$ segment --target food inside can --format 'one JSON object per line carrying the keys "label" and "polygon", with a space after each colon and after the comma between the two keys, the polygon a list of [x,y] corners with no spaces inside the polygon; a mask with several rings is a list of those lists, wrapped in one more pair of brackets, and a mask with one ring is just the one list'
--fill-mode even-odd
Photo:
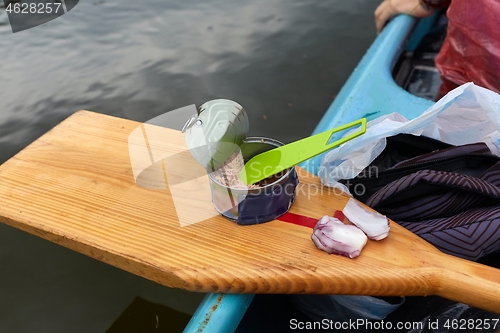
{"label": "food inside can", "polygon": [[280,179],[285,173],[285,171],[282,171],[273,175],[262,180],[257,183],[248,185],[241,181],[238,175],[243,168],[245,162],[242,155],[240,151],[237,151],[232,154],[218,169],[211,173],[212,177],[221,184],[225,186],[230,188],[249,189],[259,188],[273,183]]}

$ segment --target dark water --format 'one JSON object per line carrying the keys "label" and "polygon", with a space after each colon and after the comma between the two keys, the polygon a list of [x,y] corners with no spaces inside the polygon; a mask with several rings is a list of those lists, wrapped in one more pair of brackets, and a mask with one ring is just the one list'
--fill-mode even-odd
{"label": "dark water", "polygon": [[[230,98],[244,106],[250,117],[251,135],[263,135],[287,142],[309,135],[375,36],[373,12],[380,0],[259,0],[239,1],[217,0],[205,3],[198,0],[170,1],[161,0],[133,1],[82,0],[71,12],[56,20],[29,30],[12,34],[4,8],[0,9],[0,164],[75,111],[86,109],[143,122],[170,110],[216,98]],[[0,225],[0,332],[104,332],[137,295],[188,313],[194,310],[203,296],[162,287],[14,229]]]}

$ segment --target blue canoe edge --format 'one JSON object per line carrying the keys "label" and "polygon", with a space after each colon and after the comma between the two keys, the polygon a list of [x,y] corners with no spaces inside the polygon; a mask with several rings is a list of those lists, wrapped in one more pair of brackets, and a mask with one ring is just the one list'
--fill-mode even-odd
{"label": "blue canoe edge", "polygon": [[[314,130],[313,135],[343,124],[365,117],[370,120],[389,113],[397,112],[412,120],[431,106],[434,102],[412,95],[397,85],[392,76],[392,70],[398,58],[405,49],[409,49],[428,31],[432,17],[418,21],[407,15],[399,15],[388,24],[372,44]],[[243,294],[226,294],[210,293],[206,295],[183,332],[188,333],[231,333],[235,331],[253,299],[255,295]],[[306,170],[316,174],[321,162],[322,154],[301,164]]]}

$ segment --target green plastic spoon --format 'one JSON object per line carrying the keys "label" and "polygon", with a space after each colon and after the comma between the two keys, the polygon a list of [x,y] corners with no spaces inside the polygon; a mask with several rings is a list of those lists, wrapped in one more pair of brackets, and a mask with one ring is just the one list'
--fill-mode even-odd
{"label": "green plastic spoon", "polygon": [[[239,178],[248,185],[256,183],[264,179],[289,168],[295,165],[355,138],[366,132],[366,117],[352,122],[323,132],[285,145],[259,154],[250,159],[244,166],[239,174]],[[328,144],[332,134],[361,124],[359,131],[352,133],[347,136]]]}

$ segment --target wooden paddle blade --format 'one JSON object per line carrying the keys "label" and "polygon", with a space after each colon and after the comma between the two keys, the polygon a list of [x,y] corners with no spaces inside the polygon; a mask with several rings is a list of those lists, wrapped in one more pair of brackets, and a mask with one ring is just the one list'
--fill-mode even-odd
{"label": "wooden paddle blade", "polygon": [[[190,168],[189,164],[197,162],[181,151],[186,150],[183,136],[180,131],[167,130],[169,154],[165,166],[180,174],[166,177],[166,189],[150,190],[137,186],[130,158],[128,137],[141,123],[90,112],[77,112],[0,167],[0,221],[163,285],[197,292],[307,294],[380,295],[388,296],[438,295],[500,313],[500,270],[452,257],[441,252],[421,238],[393,222],[388,237],[381,241],[369,241],[358,258],[352,259],[329,254],[316,248],[311,240],[312,228],[286,222],[276,221],[250,226],[241,226],[218,215],[213,206],[210,194],[196,194],[208,179],[201,177],[191,183],[174,179]],[[313,221],[343,209],[350,197],[335,189],[323,186],[318,178],[296,166],[300,181],[296,189],[296,198],[289,212],[289,217]],[[193,218],[201,222],[181,226],[176,208],[177,185],[185,195],[179,195],[180,204],[190,209]],[[145,128],[149,145],[164,134]],[[147,150],[144,154],[146,165],[152,162]],[[151,152],[155,161],[156,151]]]}

